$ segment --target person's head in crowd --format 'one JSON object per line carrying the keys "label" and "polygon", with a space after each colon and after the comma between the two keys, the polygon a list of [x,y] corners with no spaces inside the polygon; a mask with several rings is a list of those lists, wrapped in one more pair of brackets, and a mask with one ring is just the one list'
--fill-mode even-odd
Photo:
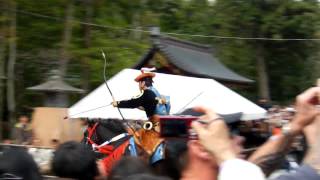
{"label": "person's head in crowd", "polygon": [[292,107],[286,107],[288,108],[284,108],[282,115],[282,118],[285,120],[291,121],[293,118],[295,114],[295,109]]}
{"label": "person's head in crowd", "polygon": [[54,174],[60,177],[71,178],[82,180],[91,180],[95,178],[103,175],[103,171],[99,171],[99,168],[95,158],[94,152],[93,152],[88,149],[82,144],[73,141],[69,141],[60,145],[55,152],[52,162],[52,170]]}
{"label": "person's head in crowd", "polygon": [[166,140],[165,144],[166,144],[165,154],[165,158],[163,161],[163,166],[160,172],[163,176],[164,175],[168,176],[174,179],[180,179],[181,177],[182,172],[186,167],[188,159],[187,155],[188,147],[188,140],[184,139],[168,139],[170,140]]}
{"label": "person's head in crowd", "polygon": [[268,112],[271,113],[279,113],[279,112],[281,108],[279,105],[273,105],[272,107],[268,109]]}
{"label": "person's head in crowd", "polygon": [[19,123],[24,124],[24,125],[29,123],[29,119],[28,116],[24,115],[19,116],[19,120],[18,118]]}
{"label": "person's head in crowd", "polygon": [[11,144],[12,142],[13,141],[9,139],[5,139],[1,142],[4,144]]}
{"label": "person's head in crowd", "polygon": [[259,103],[264,103],[264,104],[268,102],[269,101],[265,98],[260,98],[259,101]]}
{"label": "person's head in crowd", "polygon": [[204,179],[216,180],[218,173],[218,166],[213,157],[208,153],[203,148],[199,141],[195,140],[191,140],[186,142],[182,140],[173,140],[170,142],[169,140],[167,147],[166,157],[165,161],[166,161],[165,167],[168,167],[163,175],[165,175],[177,180],[180,179]]}
{"label": "person's head in crowd", "polygon": [[32,157],[26,150],[27,149],[17,148],[9,148],[4,150],[0,156],[0,178],[7,179],[14,179],[35,180],[39,180],[41,179],[41,175],[39,171],[38,167],[36,163]]}
{"label": "person's head in crowd", "polygon": [[260,98],[258,101],[258,105],[266,110],[270,109],[272,106],[268,99],[264,98]]}
{"label": "person's head in crowd", "polygon": [[129,178],[127,177],[129,176],[142,173],[147,174],[151,174],[151,171],[147,165],[140,159],[136,157],[123,157],[123,158],[114,164],[110,173],[108,177],[108,180],[121,180]]}
{"label": "person's head in crowd", "polygon": [[[180,140],[170,140],[166,141],[166,161],[167,161],[166,165],[169,170],[165,174],[175,179],[213,179],[217,179],[218,171],[218,164],[214,157],[205,150],[198,140]],[[232,115],[227,117],[226,124],[227,122],[231,133],[232,146],[233,151],[237,154],[240,159],[244,157],[241,153],[243,149],[242,145],[244,141],[243,137],[239,136],[239,132],[237,126],[239,123],[238,115],[236,116]]]}
{"label": "person's head in crowd", "polygon": [[159,176],[148,174],[133,174],[135,175],[131,175],[126,178],[126,179],[131,180],[170,180],[170,178],[169,177]]}
{"label": "person's head in crowd", "polygon": [[[242,115],[242,113],[234,113],[230,114],[215,114],[219,117],[223,117],[222,118],[226,124],[227,124],[230,131],[230,135],[232,139],[233,148],[235,152],[238,156],[239,158],[243,158],[243,156],[241,153],[243,148],[243,144],[245,140],[246,139],[242,136],[240,136],[240,131],[239,126],[240,128],[241,123],[240,119]],[[188,109],[183,112],[182,115],[190,115],[202,117],[206,115],[202,112],[204,110],[201,108],[195,108],[193,109]]]}

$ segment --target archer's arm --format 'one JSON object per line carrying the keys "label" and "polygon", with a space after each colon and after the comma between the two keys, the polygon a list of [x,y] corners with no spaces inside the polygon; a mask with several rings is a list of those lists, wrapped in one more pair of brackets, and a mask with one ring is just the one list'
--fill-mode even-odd
{"label": "archer's arm", "polygon": [[135,98],[128,100],[119,101],[117,102],[117,106],[120,108],[133,108],[144,107],[147,103],[147,102],[151,100],[155,100],[156,97],[153,92],[149,90],[145,90],[142,95],[136,98]]}
{"label": "archer's arm", "polygon": [[142,96],[128,100],[118,101],[117,103],[117,107],[122,108],[136,108],[142,105],[143,103],[143,98],[144,100],[143,94]]}

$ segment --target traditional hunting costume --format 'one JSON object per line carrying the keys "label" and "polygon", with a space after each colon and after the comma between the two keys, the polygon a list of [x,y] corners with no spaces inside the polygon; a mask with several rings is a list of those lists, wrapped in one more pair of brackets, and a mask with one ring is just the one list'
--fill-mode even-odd
{"label": "traditional hunting costume", "polygon": [[[138,96],[132,99],[128,100],[113,102],[113,105],[118,107],[121,108],[136,108],[143,109],[146,113],[147,117],[150,118],[154,115],[168,115],[170,110],[170,108],[169,97],[160,95],[160,93],[152,86],[153,80],[151,79],[155,77],[155,73],[150,72],[146,71],[147,70],[143,68],[141,71],[143,73],[141,74],[135,78],[135,81],[139,83],[139,86],[142,93]],[[151,69],[146,69],[149,70]]]}
{"label": "traditional hunting costume", "polygon": [[140,129],[135,132],[129,132],[134,135],[135,141],[138,145],[144,149],[151,157],[149,162],[152,164],[164,158],[164,150],[163,139],[159,138],[159,134],[155,127],[157,127],[158,122],[158,118],[152,117],[155,115],[169,115],[170,109],[170,100],[168,96],[162,96],[152,85],[153,81],[152,78],[154,78],[156,74],[149,71],[152,69],[142,68],[141,70],[142,74],[141,74],[135,78],[135,81],[139,83],[139,87],[141,91],[141,93],[138,97],[128,100],[113,102],[113,106],[121,108],[136,108],[143,109],[146,113],[147,116],[152,124],[152,128],[148,129]]}

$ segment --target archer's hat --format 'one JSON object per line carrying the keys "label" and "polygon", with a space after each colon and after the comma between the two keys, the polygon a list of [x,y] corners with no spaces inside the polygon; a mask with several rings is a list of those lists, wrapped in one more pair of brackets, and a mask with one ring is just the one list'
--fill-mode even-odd
{"label": "archer's hat", "polygon": [[155,77],[155,73],[151,72],[152,71],[157,70],[154,68],[141,68],[141,72],[143,72],[135,78],[135,81],[138,82],[144,79],[145,78],[149,77],[151,78]]}

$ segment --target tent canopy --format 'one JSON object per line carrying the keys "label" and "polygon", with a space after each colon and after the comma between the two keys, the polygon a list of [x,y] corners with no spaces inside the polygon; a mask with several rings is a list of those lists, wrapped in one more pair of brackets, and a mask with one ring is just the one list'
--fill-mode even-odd
{"label": "tent canopy", "polygon": [[[250,120],[264,118],[266,114],[266,111],[238,94],[212,79],[188,77],[184,76],[156,73],[156,77],[154,79],[154,87],[156,87],[161,94],[170,96],[171,102],[171,114],[176,114],[180,113],[186,109],[198,106],[202,106],[211,108],[220,114],[225,114],[242,113],[241,120]],[[112,118],[122,119],[117,109],[110,105],[112,98],[105,84],[103,84],[78,102],[69,108],[69,118],[101,118],[105,119]],[[133,79],[142,72],[138,70],[128,69],[124,69],[109,80],[108,84],[116,100],[121,100],[130,99],[139,94],[138,84]],[[147,119],[145,112],[137,109],[120,109],[123,115],[126,120],[143,120]]]}

